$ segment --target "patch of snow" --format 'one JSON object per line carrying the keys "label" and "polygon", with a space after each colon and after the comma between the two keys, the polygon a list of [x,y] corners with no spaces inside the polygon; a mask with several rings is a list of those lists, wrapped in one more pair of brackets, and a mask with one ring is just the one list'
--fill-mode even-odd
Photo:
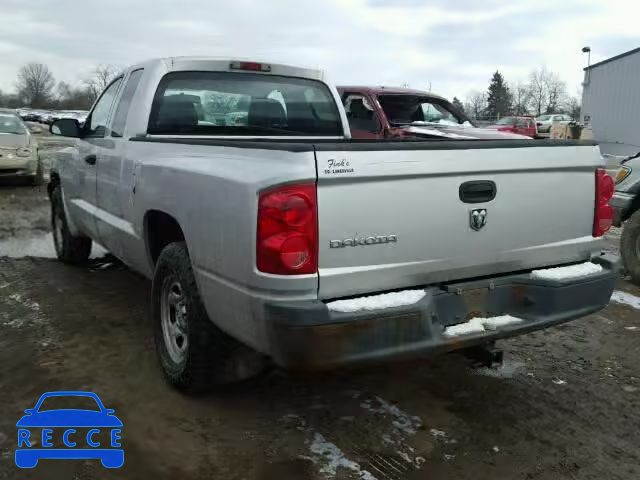
{"label": "patch of snow", "polygon": [[447,433],[444,431],[432,428],[430,431],[431,435],[435,438],[445,438],[447,437]]}
{"label": "patch of snow", "polygon": [[[57,258],[56,254],[52,234],[48,233],[42,235],[30,237],[10,237],[0,240],[0,257],[19,258],[29,257],[50,258]],[[91,258],[100,258],[108,254],[101,246],[94,243],[92,250]]]}
{"label": "patch of snow", "polygon": [[448,337],[452,337],[471,334],[474,333],[484,332],[485,328],[480,318],[473,318],[467,322],[447,327],[445,329],[442,336]]}
{"label": "patch of snow", "polygon": [[[522,362],[515,361],[511,362],[505,361],[497,368],[490,368],[486,367],[474,369],[474,373],[485,376],[496,378],[511,378],[521,369],[526,365]],[[527,373],[530,377],[535,375]]]}
{"label": "patch of snow", "polygon": [[411,415],[403,411],[396,406],[389,403],[379,397],[375,397],[380,404],[380,408],[376,410],[372,408],[372,411],[391,415],[396,419],[392,421],[392,425],[398,430],[408,435],[414,435],[422,425],[421,419],[417,416]]}
{"label": "patch of snow", "polygon": [[320,472],[328,478],[335,476],[338,468],[344,468],[350,470],[359,476],[363,480],[378,480],[369,471],[365,470],[356,462],[346,457],[342,450],[334,444],[326,440],[321,434],[316,432],[309,448],[311,453],[315,455],[311,457],[313,462],[321,465]]}
{"label": "patch of snow", "polygon": [[427,293],[423,290],[405,290],[407,291],[394,292],[390,293],[344,300],[339,300],[327,303],[327,306],[330,311],[345,313],[351,313],[361,311],[379,310],[384,309],[415,304],[423,298]]}
{"label": "patch of snow", "polygon": [[467,322],[451,326],[445,328],[442,336],[449,337],[453,337],[475,333],[483,332],[486,330],[494,330],[509,325],[522,322],[522,319],[508,315],[502,315],[502,316],[483,318],[473,318]]}
{"label": "patch of snow", "polygon": [[522,322],[523,320],[519,318],[508,315],[504,315],[502,316],[494,317],[490,318],[482,319],[482,323],[487,330],[495,330],[498,328],[506,326],[511,324],[518,323]]}
{"label": "patch of snow", "polygon": [[530,277],[534,279],[547,280],[563,280],[584,277],[603,271],[603,266],[591,262],[587,262],[580,264],[561,267],[557,267],[545,269],[535,270],[530,273]]}
{"label": "patch of snow", "polygon": [[40,305],[36,302],[29,299],[24,298],[18,294],[11,294],[8,298],[18,303],[35,312],[40,312]]}
{"label": "patch of snow", "polygon": [[[383,399],[377,396],[372,399],[367,399],[360,404],[361,408],[373,413],[377,413],[386,417],[391,417],[391,429],[381,435],[383,445],[387,447],[392,445],[400,456],[406,461],[414,464],[416,468],[420,468],[422,464],[418,460],[412,447],[406,444],[406,440],[417,433],[422,426],[422,421],[418,416],[412,415],[405,412],[395,405],[391,404]],[[373,405],[374,401],[378,403],[378,407]]]}
{"label": "patch of snow", "polygon": [[387,433],[386,433],[382,435],[382,439],[384,444],[393,445],[395,445],[397,442],[391,438],[391,436]]}
{"label": "patch of snow", "polygon": [[493,446],[492,448],[493,452],[498,453],[500,452],[500,448],[497,446]]}
{"label": "patch of snow", "polygon": [[444,454],[444,457],[445,461],[450,461],[454,459],[455,459],[455,455],[449,454]]}
{"label": "patch of snow", "polygon": [[410,457],[406,452],[398,451],[396,451],[396,455],[397,454],[404,460],[408,463],[413,464],[413,460]]}
{"label": "patch of snow", "polygon": [[626,385],[622,386],[623,391],[624,391],[628,393],[634,393],[639,390],[638,389],[637,387],[630,385]]}
{"label": "patch of snow", "polygon": [[640,310],[640,297],[631,294],[620,290],[617,290],[612,293],[611,301],[622,304],[627,305]]}
{"label": "patch of snow", "polygon": [[627,326],[629,327],[625,327],[624,326],[625,330],[633,331],[637,330],[638,327],[634,326]]}
{"label": "patch of snow", "polygon": [[564,380],[556,378],[555,377],[552,381],[554,384],[559,385],[565,385],[567,382]]}

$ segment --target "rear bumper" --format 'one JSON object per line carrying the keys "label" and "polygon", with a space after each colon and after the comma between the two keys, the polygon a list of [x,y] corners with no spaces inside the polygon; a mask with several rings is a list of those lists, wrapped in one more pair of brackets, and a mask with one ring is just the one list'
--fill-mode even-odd
{"label": "rear bumper", "polygon": [[[270,353],[277,364],[293,370],[307,370],[439,354],[534,331],[582,317],[604,308],[609,302],[617,276],[618,266],[617,257],[606,255],[593,260],[604,268],[601,272],[577,279],[558,281],[532,279],[528,273],[510,275],[438,287],[427,288],[425,297],[414,305],[353,313],[331,312],[323,302],[272,303],[265,306],[269,333]],[[465,293],[470,290],[482,292],[483,311],[493,315],[509,314],[522,319],[521,323],[509,325],[495,330],[449,338],[442,335],[445,327],[465,322],[471,315]]]}
{"label": "rear bumper", "polygon": [[613,222],[616,227],[620,227],[624,219],[628,216],[628,212],[632,204],[635,197],[634,195],[616,191],[613,196],[609,203],[613,207],[614,211],[614,222]]}

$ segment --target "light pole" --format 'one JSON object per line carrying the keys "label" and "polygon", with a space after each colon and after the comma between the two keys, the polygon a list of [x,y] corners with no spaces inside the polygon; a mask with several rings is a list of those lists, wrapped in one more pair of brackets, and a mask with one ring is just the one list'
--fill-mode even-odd
{"label": "light pole", "polygon": [[581,49],[583,53],[587,53],[588,60],[587,61],[587,66],[585,79],[584,84],[585,85],[589,84],[590,78],[590,68],[589,70],[590,64],[590,58],[591,50],[590,46],[585,46]]}

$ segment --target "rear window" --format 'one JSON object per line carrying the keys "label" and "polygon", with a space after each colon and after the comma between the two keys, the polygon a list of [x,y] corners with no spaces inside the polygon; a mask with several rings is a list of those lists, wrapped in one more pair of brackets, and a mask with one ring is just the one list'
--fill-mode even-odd
{"label": "rear window", "polygon": [[201,135],[322,136],[342,136],[343,132],[337,107],[329,89],[321,82],[305,79],[270,75],[222,72],[175,72],[166,75],[160,83],[153,104],[148,129],[151,134]]}

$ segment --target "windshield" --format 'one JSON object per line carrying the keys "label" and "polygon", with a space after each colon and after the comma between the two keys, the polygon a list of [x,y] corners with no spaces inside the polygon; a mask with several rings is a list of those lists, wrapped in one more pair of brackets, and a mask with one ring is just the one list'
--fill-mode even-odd
{"label": "windshield", "polygon": [[503,118],[497,121],[496,124],[499,125],[512,125],[516,124],[517,120],[517,118],[515,117],[503,117]]}
{"label": "windshield", "polygon": [[23,123],[17,116],[13,115],[4,115],[0,114],[0,134],[10,134],[23,135],[27,133],[27,131]]}
{"label": "windshield", "polygon": [[92,411],[101,411],[100,407],[93,397],[85,395],[59,395],[55,396],[49,396],[44,399],[38,410],[39,412],[66,409],[72,409]]}
{"label": "windshield", "polygon": [[551,117],[551,115],[543,115],[539,117],[538,116],[537,121],[548,121]]}
{"label": "windshield", "polygon": [[401,94],[399,95],[388,94],[390,95],[380,95],[378,99],[381,106],[384,111],[387,118],[391,124],[399,125],[406,124],[422,124],[426,123],[436,125],[460,125],[465,123],[467,119],[453,113],[453,106],[445,100],[427,97]]}
{"label": "windshield", "polygon": [[286,136],[297,135],[320,136],[343,136],[343,131],[336,103],[328,88],[319,81],[271,75],[216,72],[175,72],[165,76],[159,87],[153,104],[148,131],[155,134],[222,135],[251,135]]}

